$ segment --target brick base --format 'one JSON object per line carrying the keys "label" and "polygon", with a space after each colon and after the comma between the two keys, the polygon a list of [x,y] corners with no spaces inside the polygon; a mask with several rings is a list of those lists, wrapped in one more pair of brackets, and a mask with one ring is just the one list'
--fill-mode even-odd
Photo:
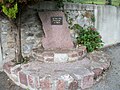
{"label": "brick base", "polygon": [[[18,85],[22,87],[27,89],[28,88],[31,90],[77,90],[78,88],[85,89],[93,86],[93,84],[97,82],[98,79],[97,78],[101,77],[103,73],[110,65],[110,64],[109,60],[105,60],[108,58],[105,58],[103,59],[103,54],[101,54],[102,59],[102,63],[101,61],[100,54],[99,55],[99,60],[96,55],[96,59],[98,60],[94,60],[96,54],[94,54],[94,58],[90,57],[91,56],[93,56],[93,54],[87,57],[89,57],[90,58],[85,57],[85,58],[79,61],[68,63],[40,63],[37,61],[30,62],[26,64],[16,65],[15,66],[12,62],[8,62],[4,64],[4,70],[7,74],[13,81],[14,82]],[[71,57],[76,57],[76,52],[72,52],[75,54],[71,54],[70,53]]]}
{"label": "brick base", "polygon": [[69,49],[65,50],[46,50],[42,52],[34,52],[33,50],[32,55],[35,59],[36,60],[40,61],[41,63],[41,61],[45,63],[56,63],[67,62],[71,62],[76,61],[81,59],[87,55],[86,47],[82,46],[80,48],[76,49],[71,49],[67,50]]}

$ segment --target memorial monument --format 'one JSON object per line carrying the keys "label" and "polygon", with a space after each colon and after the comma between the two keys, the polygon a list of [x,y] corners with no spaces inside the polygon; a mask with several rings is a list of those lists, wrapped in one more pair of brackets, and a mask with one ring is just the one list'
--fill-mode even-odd
{"label": "memorial monument", "polygon": [[44,62],[56,62],[54,63],[64,62],[75,61],[79,59],[85,55],[86,48],[84,46],[84,48],[82,47],[78,49],[75,48],[71,37],[69,27],[68,29],[68,24],[66,20],[66,18],[64,14],[64,12],[60,11],[42,11],[44,12],[39,12],[39,17],[42,23],[43,30],[45,35],[44,36],[42,39],[42,45],[44,49],[42,53],[36,53],[37,55],[35,56],[38,56],[38,60]]}

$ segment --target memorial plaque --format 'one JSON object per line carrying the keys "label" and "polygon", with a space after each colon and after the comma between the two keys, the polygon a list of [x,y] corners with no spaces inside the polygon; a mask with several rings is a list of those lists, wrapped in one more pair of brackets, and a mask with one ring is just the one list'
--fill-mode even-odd
{"label": "memorial plaque", "polygon": [[51,25],[62,25],[63,23],[63,18],[61,17],[51,17]]}

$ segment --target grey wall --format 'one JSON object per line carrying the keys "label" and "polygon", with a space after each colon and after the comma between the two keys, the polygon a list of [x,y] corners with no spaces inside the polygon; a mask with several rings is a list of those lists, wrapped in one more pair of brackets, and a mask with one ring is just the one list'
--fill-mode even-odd
{"label": "grey wall", "polygon": [[101,5],[97,5],[99,6],[95,6],[94,12],[96,19],[95,25],[97,29],[100,33],[104,42],[105,42],[105,46],[111,45],[113,44],[120,43],[120,7],[111,6]]}
{"label": "grey wall", "polygon": [[[40,48],[41,46],[41,38],[43,34],[42,30],[42,26],[40,20],[37,16],[37,12],[33,10],[29,10],[31,9],[27,10],[26,11],[22,16],[21,21],[21,34],[22,48],[22,52],[23,56],[29,56],[31,53],[32,49],[36,48]],[[15,57],[15,45],[14,30],[12,27],[12,26],[8,20],[4,18],[1,18],[0,16],[0,35],[1,41],[0,45],[0,66],[1,66],[3,61],[3,63],[8,61],[10,60],[13,60]],[[2,54],[1,53],[1,46],[2,48]],[[4,57],[2,59],[1,61],[1,57]],[[1,55],[2,55],[4,55],[2,56]]]}
{"label": "grey wall", "polygon": [[95,17],[96,21],[95,22],[95,26],[99,32],[102,37],[102,39],[104,43],[105,46],[109,46],[115,44],[120,43],[120,7],[111,6],[107,5],[92,5],[88,4],[90,5],[76,4],[66,3],[64,7],[65,10],[80,10],[78,11],[85,10],[93,10],[94,12]]}

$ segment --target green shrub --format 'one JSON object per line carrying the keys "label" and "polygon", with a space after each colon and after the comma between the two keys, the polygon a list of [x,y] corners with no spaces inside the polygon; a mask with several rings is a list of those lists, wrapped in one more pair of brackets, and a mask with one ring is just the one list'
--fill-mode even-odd
{"label": "green shrub", "polygon": [[103,45],[103,40],[102,42],[100,34],[96,31],[96,28],[92,27],[94,26],[91,26],[87,28],[86,29],[77,24],[76,23],[73,27],[74,31],[75,29],[78,35],[76,39],[77,39],[77,43],[78,45],[81,44],[85,46],[86,46],[88,52],[92,52],[93,50],[101,48]]}

